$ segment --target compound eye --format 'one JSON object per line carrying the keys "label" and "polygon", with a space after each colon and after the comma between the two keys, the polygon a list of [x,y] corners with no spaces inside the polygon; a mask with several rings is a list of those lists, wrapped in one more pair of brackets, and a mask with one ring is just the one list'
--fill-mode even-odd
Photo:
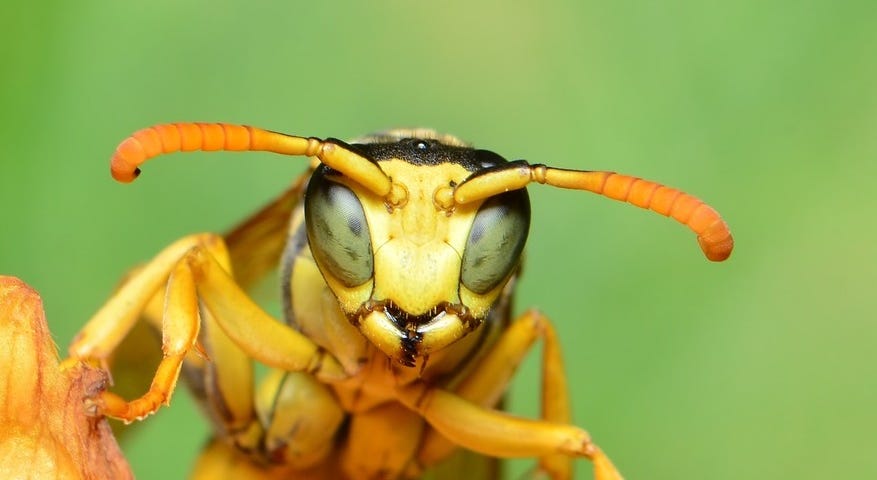
{"label": "compound eye", "polygon": [[363,284],[373,277],[373,256],[369,231],[362,204],[350,188],[333,180],[326,175],[327,168],[321,167],[311,177],[305,197],[306,226],[310,248],[319,265],[329,271],[323,274],[330,274],[346,286],[353,287]]}
{"label": "compound eye", "polygon": [[461,281],[466,288],[478,294],[484,294],[496,287],[509,276],[519,262],[528,234],[530,218],[530,206],[526,190],[521,189],[500,194],[484,202],[478,211],[472,225],[462,259]]}

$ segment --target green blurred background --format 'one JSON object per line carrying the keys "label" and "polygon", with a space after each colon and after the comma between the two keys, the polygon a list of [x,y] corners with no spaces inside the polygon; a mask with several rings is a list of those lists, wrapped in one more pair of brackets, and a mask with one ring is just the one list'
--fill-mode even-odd
{"label": "green blurred background", "polygon": [[[531,187],[534,219],[518,307],[538,306],[555,319],[566,349],[577,423],[587,427],[630,479],[877,478],[877,324],[874,180],[877,168],[877,4],[872,1],[693,1],[411,2],[49,1],[11,0],[0,7],[0,272],[21,277],[41,292],[58,343],[63,346],[109,294],[122,272],[180,236],[198,231],[223,231],[280,191],[305,165],[301,160],[258,154],[194,154],[164,158],[149,165],[140,181],[127,187],[111,181],[107,161],[117,143],[134,130],[157,122],[188,120],[243,122],[297,134],[345,138],[393,126],[431,125],[511,157],[572,168],[616,170],[664,182],[702,197],[723,213],[735,233],[738,249],[725,265],[706,262],[689,231],[659,216],[588,194]],[[140,479],[182,477],[207,434],[207,424],[182,392],[125,445]],[[525,415],[536,415],[536,361],[526,364],[512,390],[511,408]],[[581,461],[578,478],[591,478],[588,466]]]}

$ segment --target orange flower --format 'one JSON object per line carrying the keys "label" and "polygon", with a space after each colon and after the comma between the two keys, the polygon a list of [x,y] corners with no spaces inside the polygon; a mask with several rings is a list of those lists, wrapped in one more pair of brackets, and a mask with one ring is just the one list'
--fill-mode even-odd
{"label": "orange flower", "polygon": [[59,366],[57,352],[50,335],[39,295],[17,278],[0,276],[0,479],[133,479],[129,465],[123,456],[107,422],[102,418],[87,416],[83,400],[106,387],[107,377],[102,371],[80,364],[62,370]]}

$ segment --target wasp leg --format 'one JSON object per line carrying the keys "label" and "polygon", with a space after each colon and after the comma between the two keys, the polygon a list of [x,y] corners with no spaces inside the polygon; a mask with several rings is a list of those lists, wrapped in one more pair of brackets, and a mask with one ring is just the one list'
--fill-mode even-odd
{"label": "wasp leg", "polygon": [[185,292],[194,292],[192,273],[179,265],[180,258],[197,244],[213,250],[222,247],[221,239],[213,235],[200,234],[186,237],[175,242],[161,252],[150,262],[132,274],[109,300],[92,318],[75,338],[69,349],[71,361],[95,361],[103,365],[131,330],[150,302],[154,305],[162,284],[169,284],[162,324],[164,357],[158,367],[149,390],[141,397],[129,403],[109,391],[102,393],[98,403],[105,414],[128,421],[144,417],[153,412],[170,398],[177,380],[183,356],[195,345],[198,331],[197,304],[194,296]]}
{"label": "wasp leg", "polygon": [[[210,311],[206,308],[201,310],[202,324],[200,337],[210,362],[197,355],[189,355],[185,362],[184,373],[193,392],[207,408],[215,425],[243,451],[252,451],[256,449],[264,433],[259,422],[254,421],[253,390],[254,381],[252,361],[216,324]],[[227,272],[232,272],[236,283],[248,291],[270,272],[276,269],[286,241],[289,219],[308,177],[307,173],[299,177],[283,194],[276,198],[224,236],[231,268],[227,268],[224,258],[214,255]]]}
{"label": "wasp leg", "polygon": [[69,348],[69,354],[76,359],[90,359],[104,362],[118,346],[132,328],[148,303],[159,290],[162,285],[167,283],[169,275],[184,254],[196,245],[215,243],[216,236],[206,234],[186,236],[166,248],[147,264],[131,275],[125,282],[90,320],[74,339]]}
{"label": "wasp leg", "polygon": [[254,374],[252,361],[218,326],[212,313],[207,308],[201,308],[201,332],[199,339],[203,342],[204,356],[191,355],[187,358],[184,371],[188,386],[192,392],[204,406],[215,426],[244,451],[256,449],[263,432],[259,423],[256,419],[254,407]]}
{"label": "wasp leg", "polygon": [[[498,403],[517,367],[537,339],[544,339],[542,362],[542,419],[553,424],[569,424],[571,418],[568,392],[560,348],[555,331],[548,318],[536,311],[528,311],[519,317],[503,334],[474,370],[458,384],[453,393],[462,400],[472,402],[481,408],[491,408]],[[425,438],[419,453],[419,460],[426,465],[432,464],[449,455],[458,443],[435,427],[440,433],[431,430]],[[579,454],[590,458],[594,464],[595,479],[621,479],[620,475],[608,459],[585,433],[586,443]],[[554,452],[546,455],[540,455],[540,470],[555,479],[567,479],[572,477],[572,461],[567,453]]]}
{"label": "wasp leg", "polygon": [[199,296],[217,319],[217,323],[245,355],[289,371],[309,371],[324,379],[336,379],[344,376],[337,362],[301,334],[276,321],[258,307],[235,283],[217,257],[227,263],[227,254],[222,239],[216,235],[202,234],[186,237],[169,246],[139,271],[135,273],[88,323],[70,346],[71,360],[99,361],[102,365],[128,333],[147,304],[165,281],[168,286],[162,328],[164,358],[159,365],[149,390],[140,398],[127,402],[111,392],[102,392],[98,404],[104,414],[128,421],[142,418],[152,413],[169,400],[177,381],[183,358],[195,345],[199,328],[198,302]]}
{"label": "wasp leg", "polygon": [[[194,352],[190,351],[184,360],[182,372],[192,392],[204,406],[215,426],[243,450],[253,450],[262,436],[260,424],[254,421],[255,417],[253,405],[253,369],[251,360],[224,333],[215,323],[208,309],[200,308],[200,330]],[[152,380],[153,373],[143,368],[143,360],[160,351],[150,340],[155,332],[161,333],[166,301],[166,289],[159,289],[148,302],[141,315],[141,324],[136,324],[128,336],[114,351],[110,363],[117,380],[114,390],[118,392],[133,393]],[[222,247],[221,241],[206,246],[225,269],[231,272],[229,254]],[[129,275],[133,275],[143,267],[132,270]]]}
{"label": "wasp leg", "polygon": [[[202,325],[207,326],[201,332],[210,347],[212,361],[208,362],[197,356],[189,356],[190,367],[213,375],[212,382],[205,382],[217,393],[208,397],[213,404],[210,410],[221,417],[220,422],[230,435],[239,436],[244,429],[252,424],[252,372],[249,358],[242,352],[217,328],[211,328],[211,318],[208,311],[197,312],[197,299],[191,270],[179,260],[180,250],[197,247],[206,249],[228,270],[230,263],[223,241],[213,235],[195,235],[181,240],[161,253],[152,263],[132,274],[132,280],[125,285],[101,312],[121,312],[113,307],[120,301],[130,298],[131,285],[152,285],[155,290],[142,309],[142,318],[163,333],[163,356],[149,390],[140,398],[128,402],[111,392],[104,394],[100,400],[104,414],[128,421],[140,418],[152,413],[169,400],[175,387],[183,360],[196,344],[198,332]],[[101,322],[111,317],[98,315],[86,328],[71,348],[74,356],[88,348],[89,331],[101,332]],[[137,318],[142,300],[148,296],[148,289],[144,289],[133,303],[128,305],[130,315],[121,318]],[[103,360],[101,351],[111,352],[118,346],[111,343],[112,337],[107,337],[103,346],[91,358]],[[152,275],[161,281],[167,278],[166,298],[154,280],[146,282],[141,275]],[[173,259],[175,254],[179,258],[170,277],[159,271]]]}
{"label": "wasp leg", "polygon": [[268,366],[291,372],[304,372],[313,374],[319,380],[330,383],[344,379],[348,376],[337,360],[304,335],[273,318],[253,301],[206,250],[195,247],[183,259],[193,271],[199,297],[215,317],[218,324],[227,335],[250,357]]}

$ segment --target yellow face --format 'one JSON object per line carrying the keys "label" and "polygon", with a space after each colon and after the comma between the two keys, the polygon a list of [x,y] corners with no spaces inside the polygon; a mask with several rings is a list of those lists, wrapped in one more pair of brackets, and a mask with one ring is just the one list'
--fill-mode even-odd
{"label": "yellow face", "polygon": [[306,196],[306,215],[310,247],[324,277],[353,324],[374,344],[389,356],[411,366],[417,358],[444,348],[478,327],[515,271],[525,242],[529,223],[529,204],[524,190],[504,193],[484,201],[456,204],[445,202],[453,189],[488,164],[480,165],[472,161],[459,161],[458,155],[473,156],[473,149],[451,147],[439,141],[407,141],[410,146],[391,150],[375,161],[397,191],[394,204],[334,170],[321,168],[314,174]]}

